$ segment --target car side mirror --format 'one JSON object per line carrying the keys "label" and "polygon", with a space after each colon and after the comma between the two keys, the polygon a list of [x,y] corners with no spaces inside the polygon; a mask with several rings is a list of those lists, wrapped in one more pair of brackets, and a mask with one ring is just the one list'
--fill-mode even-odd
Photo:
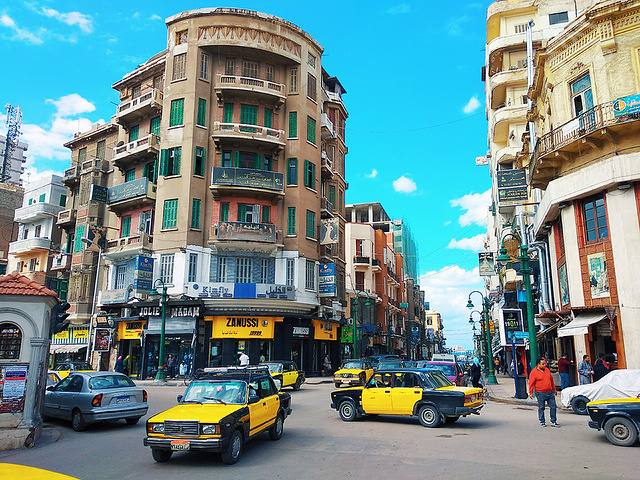
{"label": "car side mirror", "polygon": [[55,389],[55,385],[52,385],[45,388],[47,389],[45,390],[50,391],[54,391]]}
{"label": "car side mirror", "polygon": [[180,403],[181,403],[182,399],[183,399],[183,395],[178,395],[177,398],[177,402]]}
{"label": "car side mirror", "polygon": [[248,403],[251,404],[252,404],[256,403],[260,401],[260,398],[255,391],[251,390],[249,393],[248,399]]}

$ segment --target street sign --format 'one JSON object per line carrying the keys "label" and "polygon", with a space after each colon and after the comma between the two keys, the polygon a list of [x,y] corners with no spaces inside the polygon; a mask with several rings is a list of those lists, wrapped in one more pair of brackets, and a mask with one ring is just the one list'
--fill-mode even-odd
{"label": "street sign", "polygon": [[528,332],[518,331],[512,331],[514,332],[509,332],[512,337],[518,339],[527,339],[529,338],[529,334]]}

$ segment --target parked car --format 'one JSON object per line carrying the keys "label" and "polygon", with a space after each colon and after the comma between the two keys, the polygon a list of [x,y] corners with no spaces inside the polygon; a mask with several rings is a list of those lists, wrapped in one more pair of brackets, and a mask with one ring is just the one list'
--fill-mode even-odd
{"label": "parked car", "polygon": [[269,361],[267,362],[261,362],[259,365],[267,367],[277,384],[280,384],[279,388],[292,386],[294,391],[300,390],[301,386],[305,381],[305,372],[298,369],[296,363],[292,361]]}
{"label": "parked car", "polygon": [[606,437],[613,445],[622,446],[632,446],[637,442],[640,429],[640,398],[634,397],[635,398],[609,399],[600,400],[588,403],[587,409],[591,419],[588,424],[592,428],[599,430],[603,429]]}
{"label": "parked car", "polygon": [[76,372],[66,377],[56,385],[47,387],[45,396],[43,412],[44,416],[66,420],[70,420],[74,430],[81,431],[89,424],[109,420],[117,420],[124,419],[128,425],[134,425],[148,412],[147,392],[136,385],[130,378],[123,374],[114,372],[102,371],[104,372]]}
{"label": "parked car", "polygon": [[386,360],[381,360],[378,364],[376,368],[376,370],[382,370],[398,368],[405,368],[405,362],[401,360],[388,360],[384,359]]}
{"label": "parked car", "polygon": [[334,383],[337,389],[342,386],[364,385],[366,381],[370,378],[374,371],[371,363],[366,359],[354,359],[345,361],[340,368],[340,369],[334,372]]}
{"label": "parked car", "polygon": [[376,414],[417,416],[421,424],[426,427],[436,427],[443,423],[452,423],[465,416],[472,414],[478,414],[483,406],[483,393],[481,388],[471,388],[455,386],[441,371],[422,369],[392,369],[376,371],[364,386],[341,389],[331,392],[331,407],[337,410],[342,420],[349,422],[366,415]]}
{"label": "parked car", "polygon": [[435,369],[442,371],[449,380],[456,385],[461,386],[466,386],[468,378],[465,374],[462,368],[458,363],[449,361],[427,361],[420,365],[424,368]]}
{"label": "parked car", "polygon": [[640,392],[640,369],[621,369],[612,371],[596,382],[589,384],[570,387],[565,388],[561,393],[561,402],[563,406],[567,408],[571,407],[575,413],[582,415],[588,415],[587,403],[598,400],[636,397]]}
{"label": "parked car", "polygon": [[400,361],[401,359],[398,355],[392,354],[376,354],[378,355],[374,355],[367,357],[365,357],[365,360],[369,361],[374,369],[376,369],[378,365],[378,363],[382,360],[395,360]]}
{"label": "parked car", "polygon": [[89,364],[85,362],[66,362],[57,365],[54,370],[59,374],[62,379],[66,378],[70,373],[79,372],[88,372],[93,370]]}
{"label": "parked car", "polygon": [[47,387],[55,385],[60,382],[62,378],[58,372],[52,370],[48,370],[47,377],[47,381],[46,385]]}
{"label": "parked car", "polygon": [[271,440],[279,440],[283,433],[283,423],[291,411],[291,394],[279,392],[266,366],[245,367],[228,367],[206,368],[203,376],[192,381],[184,394],[177,397],[178,405],[155,415],[147,420],[144,445],[150,447],[155,461],[162,462],[169,460],[175,451],[201,451],[220,452],[224,464],[235,464],[241,455],[244,443],[268,430]]}

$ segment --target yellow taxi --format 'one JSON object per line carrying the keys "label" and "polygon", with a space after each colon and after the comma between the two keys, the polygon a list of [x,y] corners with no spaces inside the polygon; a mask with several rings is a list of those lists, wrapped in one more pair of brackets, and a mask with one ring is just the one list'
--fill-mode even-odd
{"label": "yellow taxi", "polygon": [[337,389],[344,386],[364,385],[371,376],[374,370],[371,362],[366,359],[355,359],[345,361],[340,368],[340,369],[334,372],[334,383]]}
{"label": "yellow taxi", "polygon": [[295,362],[291,361],[266,361],[259,364],[261,366],[266,366],[277,384],[280,383],[279,388],[292,387],[294,391],[298,391],[306,379],[304,371],[299,370]]}
{"label": "yellow taxi", "polygon": [[94,371],[88,363],[84,362],[67,362],[58,364],[54,370],[60,377],[62,380],[68,376],[72,373],[79,372],[87,372]]}

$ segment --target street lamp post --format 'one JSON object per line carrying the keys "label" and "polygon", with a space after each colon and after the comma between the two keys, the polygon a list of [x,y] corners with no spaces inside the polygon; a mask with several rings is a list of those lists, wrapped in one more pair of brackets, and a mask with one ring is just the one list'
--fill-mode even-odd
{"label": "street lamp post", "polygon": [[[371,306],[371,300],[368,292],[361,290],[363,291],[356,291],[356,296],[354,297],[353,308],[353,359],[359,358],[357,356],[357,327],[358,305],[358,300],[361,293],[365,294],[367,297],[367,299],[364,306]],[[361,325],[363,315],[361,313]]]}
{"label": "street lamp post", "polygon": [[490,302],[480,291],[476,290],[470,293],[468,299],[467,308],[472,309],[474,306],[471,299],[471,295],[475,293],[480,294],[482,303],[482,317],[486,335],[487,372],[487,382],[490,384],[498,384],[494,371],[490,329],[489,320],[489,312]]}
{"label": "street lamp post", "polygon": [[520,263],[520,271],[522,275],[525,286],[526,296],[527,316],[527,320],[530,354],[532,363],[536,362],[538,357],[538,349],[535,328],[533,309],[533,302],[530,277],[531,271],[529,265],[528,246],[517,236],[511,233],[507,233],[502,239],[501,243],[500,254],[497,258],[498,263],[503,264],[512,261],[504,244],[504,240],[511,235],[518,243],[520,255],[517,259]]}
{"label": "street lamp post", "polygon": [[[486,344],[486,343],[482,336],[482,333],[484,329],[482,325],[482,312],[478,310],[471,310],[469,318],[469,322],[472,326],[474,337],[474,339],[477,343],[476,347],[478,357],[483,357],[486,371],[488,371],[488,362],[486,354],[486,345],[484,349],[481,347]],[[481,318],[479,323],[480,327],[480,333],[476,334],[476,322],[473,318],[473,313],[477,313]],[[483,349],[485,353],[483,356],[482,354]]]}
{"label": "street lamp post", "polygon": [[156,287],[159,283],[162,287],[161,302],[161,328],[159,349],[158,366],[156,380],[162,382],[166,382],[166,374],[164,370],[164,352],[165,336],[166,314],[167,290],[167,285],[159,278],[153,283],[153,287],[149,294],[151,296],[157,296],[158,292]]}
{"label": "street lamp post", "polygon": [[81,237],[81,241],[89,247],[96,247],[98,250],[98,260],[94,288],[91,312],[87,342],[87,349],[85,357],[85,362],[89,363],[91,351],[92,351],[91,338],[96,307],[97,295],[99,283],[100,269],[101,265],[102,249],[99,244],[95,242],[95,241],[85,237]]}

